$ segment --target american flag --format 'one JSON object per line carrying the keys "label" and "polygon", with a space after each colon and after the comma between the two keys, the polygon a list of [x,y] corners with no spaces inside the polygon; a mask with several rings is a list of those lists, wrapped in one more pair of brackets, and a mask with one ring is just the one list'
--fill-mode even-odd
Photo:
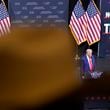
{"label": "american flag", "polygon": [[4,3],[2,1],[0,4],[0,36],[2,36],[10,32],[10,22],[9,15],[6,8]]}
{"label": "american flag", "polygon": [[95,44],[94,43],[99,41],[100,39],[101,24],[101,22],[100,13],[95,4],[93,0],[90,0],[90,2],[87,9],[86,13],[87,19],[87,41],[89,45]]}
{"label": "american flag", "polygon": [[86,31],[86,15],[81,3],[81,1],[79,0],[76,4],[73,11],[72,12],[72,13],[69,26],[74,37],[78,45],[80,45],[82,43],[86,41],[86,34],[87,36]]}

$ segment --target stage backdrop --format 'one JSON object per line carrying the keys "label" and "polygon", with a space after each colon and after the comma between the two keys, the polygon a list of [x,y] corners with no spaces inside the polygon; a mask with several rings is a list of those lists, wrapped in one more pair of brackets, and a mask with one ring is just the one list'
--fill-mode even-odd
{"label": "stage backdrop", "polygon": [[106,57],[104,58],[109,57],[110,57],[110,0],[101,0],[101,11],[102,25],[101,38],[102,36],[101,42],[99,44],[99,56],[102,57]]}
{"label": "stage backdrop", "polygon": [[67,25],[68,23],[68,14],[69,0],[8,0],[8,4],[9,12],[11,19],[12,25],[16,25],[22,27],[27,27],[31,26],[31,25],[36,27],[47,26],[47,25],[51,26],[62,25],[62,24]]}

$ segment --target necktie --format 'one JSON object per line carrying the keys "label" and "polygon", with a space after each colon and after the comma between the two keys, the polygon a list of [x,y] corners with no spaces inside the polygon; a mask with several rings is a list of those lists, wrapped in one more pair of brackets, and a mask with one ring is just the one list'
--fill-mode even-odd
{"label": "necktie", "polygon": [[89,58],[89,64],[91,73],[93,69],[93,67],[92,58]]}

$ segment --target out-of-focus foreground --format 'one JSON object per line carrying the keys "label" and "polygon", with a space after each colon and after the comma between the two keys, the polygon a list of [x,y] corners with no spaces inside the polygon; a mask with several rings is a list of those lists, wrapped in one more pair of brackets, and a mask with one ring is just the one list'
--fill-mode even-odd
{"label": "out-of-focus foreground", "polygon": [[0,106],[8,108],[12,107],[24,107],[39,106],[46,103],[50,102],[60,97],[74,89],[75,90],[79,87],[80,83],[80,81],[77,76],[76,73],[76,66],[73,62],[73,52],[75,52],[75,48],[73,46],[72,38],[71,38],[69,33],[64,29],[49,28],[41,29],[25,29],[21,28],[23,29],[14,29],[11,31],[13,32],[8,35],[1,38],[0,39]]}

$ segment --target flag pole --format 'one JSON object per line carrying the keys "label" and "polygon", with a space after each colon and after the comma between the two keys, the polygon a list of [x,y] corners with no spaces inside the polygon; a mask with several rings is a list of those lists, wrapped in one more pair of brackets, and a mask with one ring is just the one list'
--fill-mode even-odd
{"label": "flag pole", "polygon": [[5,0],[1,0],[4,5],[6,8],[7,9],[6,5],[4,1]]}
{"label": "flag pole", "polygon": [[[100,52],[100,41],[98,44],[98,50],[97,55],[99,58]],[[99,8],[101,12],[101,8],[102,4],[101,5],[102,1],[103,0],[100,0],[100,7]],[[101,33],[101,32],[100,31],[100,33]]]}

